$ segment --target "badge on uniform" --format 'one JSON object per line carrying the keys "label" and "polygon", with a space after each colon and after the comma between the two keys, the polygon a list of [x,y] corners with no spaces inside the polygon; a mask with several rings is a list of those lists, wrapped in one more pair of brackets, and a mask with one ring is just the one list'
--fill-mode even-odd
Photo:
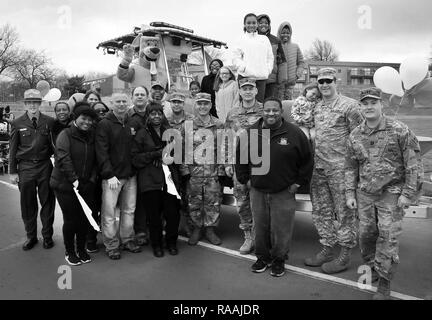
{"label": "badge on uniform", "polygon": [[29,129],[27,128],[23,128],[19,129],[19,131],[27,131]]}
{"label": "badge on uniform", "polygon": [[131,129],[131,135],[134,136],[136,135],[136,132],[134,128],[132,126]]}
{"label": "badge on uniform", "polygon": [[288,140],[285,138],[280,138],[279,142],[277,142],[281,145],[285,145],[285,146],[289,144]]}

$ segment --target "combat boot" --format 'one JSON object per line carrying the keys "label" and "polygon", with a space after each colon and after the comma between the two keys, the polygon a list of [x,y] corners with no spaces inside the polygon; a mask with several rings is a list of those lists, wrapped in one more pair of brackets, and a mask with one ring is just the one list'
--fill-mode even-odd
{"label": "combat boot", "polygon": [[239,250],[239,253],[244,255],[247,254],[251,253],[254,247],[254,240],[253,242],[251,231],[244,231],[244,236],[245,240]]}
{"label": "combat boot", "polygon": [[349,265],[350,262],[351,252],[352,249],[346,247],[342,247],[340,254],[338,258],[332,261],[325,263],[321,266],[322,271],[327,274],[332,274],[341,272],[347,269]]}
{"label": "combat boot", "polygon": [[202,229],[198,227],[195,227],[188,241],[188,244],[191,245],[196,245],[199,241],[201,238]]}
{"label": "combat boot", "polygon": [[328,246],[323,246],[321,251],[314,257],[305,259],[304,264],[307,266],[315,267],[319,267],[323,265],[325,263],[333,260],[334,258],[333,248]]}
{"label": "combat boot", "polygon": [[379,278],[379,279],[377,291],[373,296],[373,300],[390,300],[390,281],[382,277]]}
{"label": "combat boot", "polygon": [[219,245],[222,243],[221,239],[217,236],[214,230],[214,227],[207,227],[205,230],[205,236],[207,240],[211,243],[215,245]]}

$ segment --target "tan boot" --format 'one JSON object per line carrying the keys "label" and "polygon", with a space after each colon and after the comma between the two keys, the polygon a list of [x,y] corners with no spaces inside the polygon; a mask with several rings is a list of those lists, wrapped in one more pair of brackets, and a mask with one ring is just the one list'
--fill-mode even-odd
{"label": "tan boot", "polygon": [[244,231],[244,238],[245,240],[239,250],[239,253],[244,255],[252,252],[254,248],[254,241],[252,237],[251,231]]}
{"label": "tan boot", "polygon": [[304,262],[305,266],[317,267],[321,266],[325,263],[330,261],[334,259],[334,257],[333,248],[328,246],[323,246],[321,251],[315,256],[310,258],[306,258]]}
{"label": "tan boot", "polygon": [[390,297],[391,290],[390,292],[390,281],[384,278],[380,277],[379,279],[377,292],[373,295],[373,300],[388,300],[392,299]]}
{"label": "tan boot", "polygon": [[338,273],[344,271],[348,268],[350,261],[351,253],[352,249],[346,247],[342,247],[340,254],[338,258],[329,262],[325,263],[321,266],[322,271],[327,274],[333,274]]}

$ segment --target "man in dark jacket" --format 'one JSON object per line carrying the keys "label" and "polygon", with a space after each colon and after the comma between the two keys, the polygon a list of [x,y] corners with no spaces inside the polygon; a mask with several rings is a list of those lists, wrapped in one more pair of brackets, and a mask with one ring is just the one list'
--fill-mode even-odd
{"label": "man in dark jacket", "polygon": [[265,92],[265,98],[272,97],[276,97],[278,93],[278,85],[287,82],[287,61],[281,44],[281,40],[275,36],[271,34],[271,21],[269,16],[265,14],[257,16],[258,24],[258,33],[267,36],[271,44],[274,56],[274,66],[272,72],[267,80]]}
{"label": "man in dark jacket", "polygon": [[[295,210],[296,206],[295,193],[300,186],[307,184],[312,173],[313,161],[309,141],[302,131],[295,125],[285,121],[282,117],[282,102],[276,98],[270,98],[265,101],[263,108],[263,118],[254,124],[251,128],[247,130],[248,140],[240,139],[237,149],[236,173],[239,183],[250,184],[251,188],[250,194],[251,208],[256,231],[255,242],[255,252],[258,260],[252,265],[252,271],[257,273],[264,272],[271,263],[271,275],[278,277],[284,275],[284,264],[288,256],[293,230]],[[256,170],[266,164],[264,160],[262,164],[257,163],[256,159],[250,159],[253,155],[264,154],[263,148],[267,145],[269,149],[269,162],[262,172]],[[258,139],[254,139],[252,135],[258,135]],[[244,145],[243,141],[249,141],[248,145]],[[244,161],[245,155],[247,155],[247,161]]]}
{"label": "man in dark jacket", "polygon": [[[128,117],[130,126],[135,129],[135,132],[137,132],[142,128],[146,127],[147,114],[146,111],[148,103],[149,93],[147,88],[143,86],[139,86],[134,88],[132,92],[132,101],[133,105],[128,111]],[[134,218],[134,228],[136,237],[136,241],[138,245],[143,246],[148,244],[147,230],[146,213],[144,205],[143,207],[144,202],[140,199],[141,193],[138,193]]]}
{"label": "man in dark jacket", "polygon": [[[133,228],[136,203],[137,185],[135,173],[131,163],[130,150],[132,142],[136,132],[128,123],[127,112],[128,108],[127,104],[128,100],[126,94],[120,93],[114,93],[111,99],[113,110],[102,120],[98,124],[96,134],[96,150],[97,158],[101,172],[102,182],[102,207],[101,211],[102,219],[102,227],[103,241],[107,251],[109,258],[116,260],[121,258],[119,249],[121,240],[124,249],[135,253],[140,252],[140,248],[134,243],[134,232]],[[115,225],[118,218],[121,220],[119,226]],[[119,232],[120,239],[117,237]],[[119,202],[119,208],[116,207]]]}
{"label": "man in dark jacket", "polygon": [[52,239],[55,204],[55,197],[53,191],[49,185],[49,181],[52,170],[52,165],[50,158],[53,153],[53,146],[51,138],[51,133],[54,122],[54,119],[41,113],[39,109],[42,102],[42,97],[40,91],[31,88],[24,93],[24,102],[26,111],[23,115],[12,122],[9,163],[10,176],[12,183],[18,183],[20,194],[21,211],[27,235],[27,240],[23,246],[23,250],[31,250],[38,241],[37,236],[38,193],[41,209],[40,213],[42,224],[43,247],[47,249],[51,248],[55,245]]}

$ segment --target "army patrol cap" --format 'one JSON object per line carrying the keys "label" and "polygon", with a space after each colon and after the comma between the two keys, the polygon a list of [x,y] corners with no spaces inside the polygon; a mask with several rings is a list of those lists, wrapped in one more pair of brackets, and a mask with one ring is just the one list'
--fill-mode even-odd
{"label": "army patrol cap", "polygon": [[156,87],[159,87],[164,90],[164,87],[160,82],[156,81],[154,82],[152,82],[151,87],[152,89]]}
{"label": "army patrol cap", "polygon": [[24,92],[24,101],[42,101],[42,96],[39,90],[33,89],[29,89]]}
{"label": "army patrol cap", "polygon": [[324,79],[332,79],[332,80],[336,78],[337,73],[336,69],[327,67],[320,69],[317,74],[317,80]]}
{"label": "army patrol cap", "polygon": [[176,93],[172,93],[169,98],[169,101],[179,101],[184,102],[185,100],[185,95],[181,93],[175,92]]}
{"label": "army patrol cap", "polygon": [[250,85],[251,86],[256,87],[256,80],[251,78],[244,78],[240,80],[239,79],[239,84],[240,88],[246,85]]}
{"label": "army patrol cap", "polygon": [[367,98],[371,98],[379,100],[383,99],[381,98],[381,94],[382,92],[379,88],[373,87],[365,89],[364,89],[360,91],[360,101],[361,101]]}
{"label": "army patrol cap", "polygon": [[203,92],[196,94],[196,102],[203,101],[211,102],[211,95],[207,93],[201,93]]}

